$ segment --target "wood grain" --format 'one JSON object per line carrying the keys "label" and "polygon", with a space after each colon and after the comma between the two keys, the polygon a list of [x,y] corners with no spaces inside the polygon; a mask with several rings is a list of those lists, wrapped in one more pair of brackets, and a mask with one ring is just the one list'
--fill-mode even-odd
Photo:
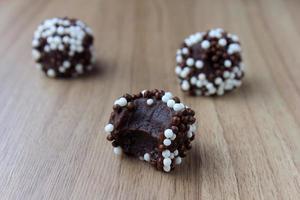
{"label": "wood grain", "polygon": [[[0,5],[0,81],[0,199],[206,199],[300,199],[300,58],[299,53],[300,37],[300,0],[201,0],[171,1],[151,0],[68,0],[64,1],[56,0],[1,0]],[[108,120],[113,100],[120,95],[127,92],[136,92],[147,88],[160,88],[172,91],[196,110],[200,131],[193,145],[193,149],[180,167],[170,174],[161,173],[144,163],[133,159],[115,157],[103,131],[103,127]],[[195,98],[183,95],[178,86],[176,78],[173,72],[175,63],[174,59],[175,51],[185,36],[200,30],[206,30],[213,27],[222,27],[239,35],[243,44],[244,58],[247,68],[244,84],[239,90],[220,98]],[[91,26],[95,33],[98,64],[98,73],[92,76],[71,80],[54,80],[45,77],[33,67],[30,44],[33,32],[38,24],[44,19],[52,16],[69,16],[81,19]]]}

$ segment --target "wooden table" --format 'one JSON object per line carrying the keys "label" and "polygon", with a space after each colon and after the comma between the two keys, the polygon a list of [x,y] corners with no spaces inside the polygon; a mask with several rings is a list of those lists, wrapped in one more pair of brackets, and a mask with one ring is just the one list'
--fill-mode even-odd
{"label": "wooden table", "polygon": [[[0,81],[0,199],[176,199],[300,199],[300,22],[300,0],[203,0],[199,1],[125,0],[65,0],[1,0],[0,5]],[[195,109],[200,127],[192,150],[179,168],[170,174],[158,172],[149,165],[135,159],[121,158],[114,156],[111,145],[107,141],[102,127],[107,123],[113,101],[120,95],[127,92],[136,92],[149,88],[159,88],[172,91]],[[206,30],[212,27],[222,27],[240,36],[244,51],[244,59],[247,66],[244,84],[239,90],[220,98],[196,97],[185,96],[180,90],[174,72],[176,50],[184,37],[194,32]],[[94,31],[98,63],[98,73],[88,77],[69,80],[57,80],[47,78],[33,67],[34,63],[31,58],[31,38],[36,27],[43,19],[56,16],[69,16],[81,19],[91,26]]]}

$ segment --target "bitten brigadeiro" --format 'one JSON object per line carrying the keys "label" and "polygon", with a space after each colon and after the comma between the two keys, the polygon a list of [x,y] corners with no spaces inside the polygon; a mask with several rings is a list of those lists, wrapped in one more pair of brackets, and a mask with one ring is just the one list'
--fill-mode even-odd
{"label": "bitten brigadeiro", "polygon": [[85,25],[82,21],[76,19],[62,18],[54,18],[46,20],[40,24],[34,34],[32,45],[33,49],[31,54],[36,62],[36,67],[44,72],[49,77],[75,77],[90,71],[93,69],[94,56],[93,53],[93,37],[91,29]]}
{"label": "bitten brigadeiro", "polygon": [[218,28],[219,29],[212,29],[206,32],[201,32],[191,35],[187,38],[184,41],[181,48],[177,51],[176,58],[177,65],[175,71],[179,78],[181,89],[189,94],[199,96],[221,95],[238,87],[242,84],[241,80],[244,75],[244,66],[242,62],[241,52],[241,48],[238,36],[226,32],[222,29]]}
{"label": "bitten brigadeiro", "polygon": [[107,139],[112,142],[113,150],[115,154],[119,155],[123,153],[136,157],[149,163],[159,170],[166,172],[170,172],[177,165],[181,163],[186,151],[191,148],[191,141],[193,140],[196,129],[195,120],[195,112],[182,103],[178,97],[174,97],[171,93],[156,89],[154,90],[145,90],[137,94],[132,95],[128,94],[124,95],[115,101],[109,122],[104,128],[107,133]]}

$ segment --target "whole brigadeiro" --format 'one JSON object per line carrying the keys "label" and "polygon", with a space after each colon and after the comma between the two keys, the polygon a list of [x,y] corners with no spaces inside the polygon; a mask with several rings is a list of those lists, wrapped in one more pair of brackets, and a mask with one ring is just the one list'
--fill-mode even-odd
{"label": "whole brigadeiro", "polygon": [[128,94],[122,96],[114,102],[113,111],[110,117],[109,122],[105,127],[105,132],[107,132],[107,139],[112,142],[114,153],[118,155],[124,153],[128,155],[136,157],[149,163],[159,170],[166,172],[170,172],[174,167],[182,162],[182,158],[186,156],[186,151],[191,148],[191,142],[194,138],[196,130],[195,119],[195,112],[190,108],[183,104],[178,97],[173,96],[172,93],[157,89],[153,90],[145,90],[137,94],[132,95]]}
{"label": "whole brigadeiro", "polygon": [[93,37],[91,29],[85,25],[82,21],[76,19],[62,18],[54,18],[46,20],[40,24],[34,34],[34,37],[32,43],[32,55],[36,63],[36,67],[44,72],[49,77],[75,77],[86,73],[92,70],[94,60]]}
{"label": "whole brigadeiro", "polygon": [[206,32],[201,32],[191,35],[185,39],[181,47],[177,52],[176,57],[176,61],[177,65],[175,71],[180,81],[180,86],[183,91],[188,93],[191,95],[202,96],[221,95],[238,87],[242,84],[242,79],[244,75],[244,66],[242,62],[241,48],[238,36],[226,32],[222,29],[218,28],[219,29],[212,29]]}

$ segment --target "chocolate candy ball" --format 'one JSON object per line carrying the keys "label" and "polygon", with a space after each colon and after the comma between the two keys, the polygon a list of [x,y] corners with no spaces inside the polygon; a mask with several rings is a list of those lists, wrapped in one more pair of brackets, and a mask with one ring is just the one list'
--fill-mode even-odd
{"label": "chocolate candy ball", "polygon": [[85,25],[82,21],[76,19],[62,18],[54,18],[52,19],[48,19],[39,25],[34,34],[32,45],[33,49],[31,54],[36,62],[36,67],[44,72],[49,77],[75,77],[79,75],[87,73],[93,69],[94,56],[93,55],[93,38],[91,29]]}
{"label": "chocolate candy ball", "polygon": [[244,75],[244,66],[242,62],[240,41],[236,35],[230,34],[221,29],[212,29],[208,31],[196,33],[185,39],[180,49],[177,51],[176,58],[177,65],[175,71],[180,81],[181,90],[190,94],[200,96],[221,95],[238,87],[242,84],[242,79]]}
{"label": "chocolate candy ball", "polygon": [[194,138],[196,130],[195,119],[195,112],[182,103],[178,97],[174,97],[171,93],[156,89],[154,90],[145,90],[137,94],[131,95],[127,94],[120,97],[114,102],[113,111],[110,117],[109,122],[104,128],[107,133],[107,139],[112,142],[113,150],[115,154],[119,155],[123,153],[127,155],[135,157],[149,163],[159,170],[166,172],[170,172],[176,165],[181,164],[182,160],[187,150],[191,148],[191,142]]}

